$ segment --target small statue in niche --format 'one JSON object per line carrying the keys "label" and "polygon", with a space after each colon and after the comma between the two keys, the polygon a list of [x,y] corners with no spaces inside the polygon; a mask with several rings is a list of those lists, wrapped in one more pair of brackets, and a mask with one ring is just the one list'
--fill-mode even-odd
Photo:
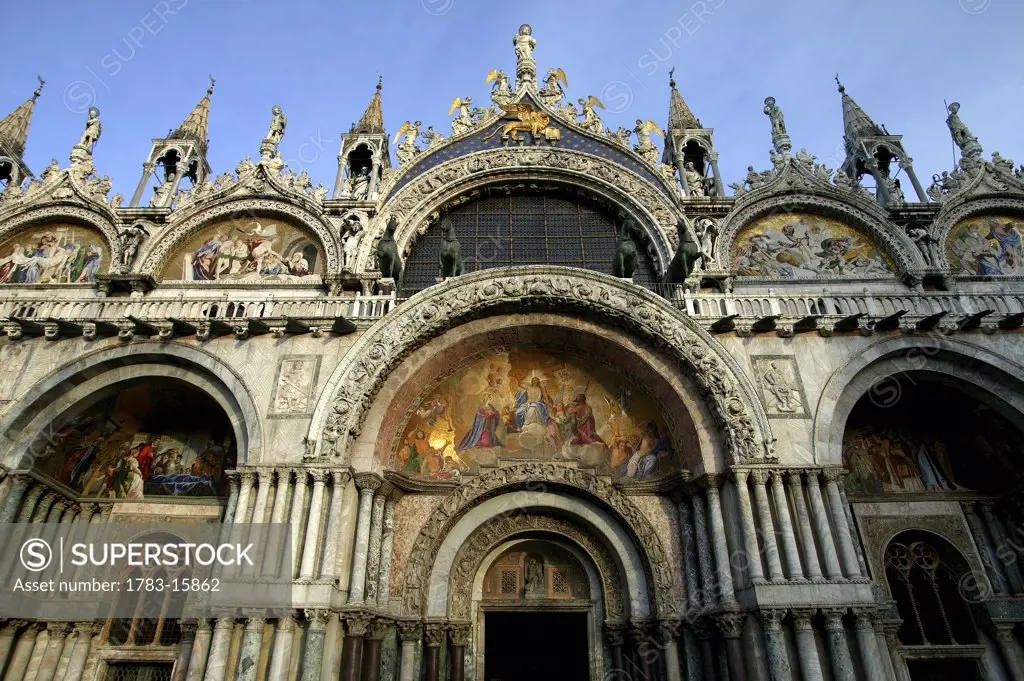
{"label": "small statue in niche", "polygon": [[120,268],[122,272],[126,272],[130,269],[131,265],[134,260],[139,247],[144,238],[149,236],[149,232],[142,223],[136,223],[131,226],[123,229],[117,234],[122,248]]}
{"label": "small statue in niche", "polygon": [[540,561],[534,556],[527,556],[524,568],[524,591],[527,596],[543,595],[545,592],[545,588],[543,576],[543,567]]}
{"label": "small statue in niche", "polygon": [[359,170],[352,183],[352,192],[351,199],[360,201],[367,200],[369,196],[371,173],[369,166],[364,165]]}
{"label": "small statue in niche", "polygon": [[714,220],[707,217],[698,219],[697,224],[700,243],[700,255],[702,267],[705,271],[709,269],[712,261],[715,242],[718,234],[718,229]]}
{"label": "small statue in niche", "polygon": [[356,217],[351,215],[344,220],[344,226],[346,230],[342,241],[343,269],[349,272],[355,272],[356,262],[358,255],[358,251],[364,232],[360,220]]}
{"label": "small statue in niche", "polygon": [[463,274],[464,270],[461,254],[461,246],[456,234],[453,222],[448,218],[444,218],[440,225],[443,235],[443,239],[440,252],[440,276],[445,279]]}
{"label": "small statue in niche", "polygon": [[389,279],[399,282],[401,277],[402,265],[398,246],[394,236],[398,226],[398,219],[392,215],[388,221],[385,233],[377,243],[376,254],[378,265],[382,278]]}
{"label": "small statue in niche", "polygon": [[696,170],[692,161],[688,161],[685,165],[685,177],[688,189],[691,197],[701,197],[705,196],[704,179],[702,175]]}
{"label": "small statue in niche", "polygon": [[633,225],[632,221],[627,218],[620,218],[621,223],[618,236],[616,251],[613,262],[613,275],[620,278],[632,279],[637,265],[637,247],[632,237]]}
{"label": "small statue in niche", "polygon": [[933,236],[929,232],[924,226],[919,223],[913,223],[907,226],[907,233],[920,251],[927,266],[936,268],[938,260],[938,240]]}
{"label": "small statue in niche", "polygon": [[694,238],[684,218],[680,218],[677,224],[677,229],[679,246],[665,274],[665,283],[683,284],[692,273],[701,254],[700,246]]}

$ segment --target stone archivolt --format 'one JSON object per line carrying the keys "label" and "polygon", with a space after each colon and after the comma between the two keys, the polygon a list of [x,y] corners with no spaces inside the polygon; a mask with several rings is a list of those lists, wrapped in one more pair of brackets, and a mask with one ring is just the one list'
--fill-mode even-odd
{"label": "stone archivolt", "polygon": [[[480,476],[461,485],[442,501],[423,525],[413,545],[407,570],[403,599],[406,610],[411,614],[423,612],[429,575],[444,539],[459,519],[479,502],[498,495],[527,487],[531,482],[565,486],[568,490],[580,492],[594,498],[611,511],[636,540],[650,574],[646,576],[650,582],[658,617],[664,619],[677,618],[679,606],[671,562],[654,528],[640,510],[620,491],[609,482],[582,470],[552,464],[526,463],[501,468],[489,474]],[[475,550],[463,557],[463,562],[477,560]],[[515,517],[511,516],[507,530],[514,532]],[[591,553],[600,566],[597,554]],[[602,579],[608,579],[603,570]]]}
{"label": "stone archivolt", "polygon": [[597,273],[531,266],[516,276],[495,279],[491,273],[483,272],[451,279],[410,299],[368,333],[360,337],[331,378],[332,395],[328,413],[314,419],[312,429],[323,423],[321,448],[330,446],[336,456],[346,456],[352,437],[359,435],[367,410],[389,373],[417,346],[464,321],[483,316],[509,305],[547,307],[594,313],[640,334],[670,355],[700,389],[725,437],[728,457],[732,461],[765,460],[772,440],[763,407],[748,380],[733,358],[689,318],[652,293]]}

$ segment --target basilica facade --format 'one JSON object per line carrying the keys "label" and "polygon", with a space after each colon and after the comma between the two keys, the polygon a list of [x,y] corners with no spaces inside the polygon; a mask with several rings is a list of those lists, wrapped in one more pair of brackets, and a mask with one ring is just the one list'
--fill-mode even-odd
{"label": "basilica facade", "polygon": [[1024,417],[1024,180],[1012,161],[984,149],[953,103],[946,122],[961,159],[951,170],[928,169],[923,184],[900,137],[877,125],[840,84],[835,126],[843,126],[847,159],[834,171],[794,145],[781,106],[770,96],[759,113],[770,157],[736,183],[720,176],[714,138],[670,81],[664,110],[616,131],[605,128],[599,97],[569,97],[569,76],[560,68],[537,69],[542,49],[526,24],[514,35],[515,73],[493,69],[478,107],[470,95],[451,102],[451,131],[439,132],[412,117],[387,133],[381,82],[358,123],[341,135],[337,178],[325,187],[281,159],[286,114],[275,106],[266,138],[231,172],[215,174],[206,161],[213,84],[179,127],[154,143],[133,197],[113,196],[94,145],[102,134],[99,110],[91,110],[69,160],[32,173],[23,157],[40,89],[0,122],[0,523],[277,523],[293,530],[290,609],[215,611],[182,620],[160,610],[88,621],[9,619],[0,624],[0,678],[14,681],[500,681],[519,677],[675,681],[892,681],[1024,679],[1024,511],[1020,503]]}

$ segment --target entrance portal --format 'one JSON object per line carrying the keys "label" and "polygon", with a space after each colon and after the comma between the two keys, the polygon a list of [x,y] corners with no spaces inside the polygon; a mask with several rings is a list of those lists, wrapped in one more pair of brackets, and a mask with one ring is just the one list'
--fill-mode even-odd
{"label": "entrance portal", "polygon": [[486,612],[485,617],[485,681],[585,681],[589,680],[587,634],[587,614],[583,612]]}

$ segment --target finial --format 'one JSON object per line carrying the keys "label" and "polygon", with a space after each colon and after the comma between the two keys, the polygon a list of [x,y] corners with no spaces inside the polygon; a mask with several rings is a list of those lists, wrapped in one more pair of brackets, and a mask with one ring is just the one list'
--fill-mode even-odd
{"label": "finial", "polygon": [[38,88],[34,92],[32,98],[34,102],[41,94],[42,89],[46,82],[41,76],[37,76],[39,83]]}
{"label": "finial", "polygon": [[838,91],[841,93],[845,93],[845,88],[840,81],[838,71],[835,76],[835,79],[838,87]]}
{"label": "finial", "polygon": [[675,66],[673,66],[669,71],[669,75],[670,79],[669,82],[670,88],[676,88],[676,83],[674,80],[674,76]]}
{"label": "finial", "polygon": [[210,84],[207,91],[207,96],[212,95],[215,83],[215,78],[211,75],[209,75]]}
{"label": "finial", "polygon": [[376,87],[376,88],[378,92],[382,90],[382,76],[379,72],[377,73],[378,77],[378,83]]}

